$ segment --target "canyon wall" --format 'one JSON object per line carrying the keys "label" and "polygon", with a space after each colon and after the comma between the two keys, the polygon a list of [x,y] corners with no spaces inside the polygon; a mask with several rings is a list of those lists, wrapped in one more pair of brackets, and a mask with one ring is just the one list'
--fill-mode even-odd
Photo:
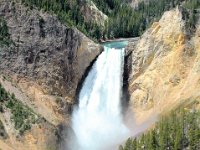
{"label": "canyon wall", "polygon": [[[11,149],[43,149],[58,149],[57,145],[59,141],[58,130],[62,129],[61,123],[69,124],[70,115],[76,96],[76,90],[87,69],[96,58],[102,52],[102,47],[92,41],[75,28],[69,26],[61,23],[55,15],[51,15],[51,13],[46,13],[35,8],[30,8],[26,7],[16,0],[0,0],[0,17],[4,19],[7,25],[10,36],[12,42],[8,45],[0,45],[0,70],[1,76],[0,81],[4,88],[11,93],[14,93],[17,99],[19,99],[21,103],[30,108],[43,119],[46,120],[37,126],[33,126],[31,130],[26,132],[23,136],[18,135],[13,126],[12,122],[6,123],[10,116],[6,115],[7,109],[3,110],[6,112],[1,114],[1,118],[4,126],[8,126],[10,128],[5,128],[8,133],[8,137],[4,142],[8,144]],[[1,143],[0,148],[2,148]]]}
{"label": "canyon wall", "polygon": [[[77,91],[81,89],[82,82],[92,64],[103,49],[102,47],[92,41],[75,28],[63,23],[59,21],[57,16],[43,11],[36,8],[30,8],[23,5],[17,0],[0,0],[0,20],[4,19],[8,29],[10,40],[9,44],[2,45],[0,41],[0,83],[8,92],[13,93],[23,106],[31,109],[35,117],[38,121],[31,125],[31,129],[22,134],[16,129],[12,120],[12,111],[6,107],[5,102],[0,102],[3,110],[0,114],[0,148],[25,150],[29,149],[34,150],[59,149],[61,142],[63,130],[70,122],[70,114],[72,110],[72,106],[76,103]],[[180,106],[192,103],[196,103],[199,108],[200,94],[199,96],[200,84],[200,14],[198,10],[194,13],[177,6],[178,8],[165,12],[159,22],[155,22],[141,37],[133,40],[129,44],[127,48],[127,56],[124,77],[126,82],[123,86],[124,94],[124,100],[130,99],[128,107],[134,112],[134,116],[128,116],[134,118],[138,124],[144,122],[153,116],[167,112]],[[83,7],[80,8],[86,22],[93,21],[101,25],[107,20],[107,16],[100,12],[93,3],[84,3]],[[126,101],[123,105],[127,107]],[[190,21],[195,19],[195,23]],[[125,91],[128,87],[128,92]]]}
{"label": "canyon wall", "polygon": [[[165,12],[159,22],[155,22],[140,38],[137,43],[129,44],[128,51],[132,50],[129,58],[131,61],[131,70],[129,76],[129,87],[130,99],[129,106],[133,111],[135,116],[134,116],[138,123],[141,123],[156,115],[167,112],[182,105],[193,103],[197,103],[197,107],[199,107],[200,95],[199,96],[200,84],[200,74],[199,70],[200,64],[200,32],[199,13],[197,10],[194,15],[191,12],[180,7],[178,7],[170,11]],[[191,17],[195,17],[196,22],[191,25]]]}

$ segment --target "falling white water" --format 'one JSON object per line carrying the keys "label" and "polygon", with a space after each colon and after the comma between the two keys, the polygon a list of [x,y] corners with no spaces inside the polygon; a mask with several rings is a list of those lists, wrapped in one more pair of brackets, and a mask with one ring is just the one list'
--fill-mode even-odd
{"label": "falling white water", "polygon": [[116,144],[118,144],[127,138],[129,131],[123,123],[121,112],[121,107],[122,85],[122,77],[124,61],[124,48],[120,49],[116,49],[112,48],[104,47],[104,51],[102,53],[98,58],[87,77],[81,90],[79,96],[79,106],[74,110],[72,118],[72,127],[76,137],[75,143],[72,149],[75,150],[96,150],[115,149]]}

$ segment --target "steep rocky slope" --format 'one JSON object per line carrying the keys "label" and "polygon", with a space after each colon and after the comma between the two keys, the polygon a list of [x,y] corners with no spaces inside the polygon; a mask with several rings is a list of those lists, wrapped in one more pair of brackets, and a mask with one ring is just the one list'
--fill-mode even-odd
{"label": "steep rocky slope", "polygon": [[139,3],[144,2],[148,2],[150,0],[129,0],[129,2],[130,6],[134,8],[138,7]]}
{"label": "steep rocky slope", "polygon": [[160,21],[153,24],[141,37],[137,44],[131,45],[128,46],[131,47],[132,53],[129,58],[132,62],[129,81],[130,107],[133,111],[138,123],[140,123],[157,114],[164,113],[173,109],[181,105],[191,103],[195,100],[197,100],[197,107],[199,107],[200,95],[199,96],[200,84],[200,74],[199,70],[200,62],[200,34],[199,11],[195,12],[196,19],[195,28],[189,26],[190,22],[189,16],[191,16],[189,11],[184,10],[183,8],[177,7],[176,9],[165,12]]}
{"label": "steep rocky slope", "polygon": [[[6,141],[11,148],[16,147],[13,149],[49,149],[47,148],[57,149],[57,141],[59,137],[56,134],[59,124],[63,122],[69,123],[68,120],[72,105],[75,101],[77,87],[85,73],[86,70],[91,64],[102,50],[101,47],[93,42],[76,29],[71,28],[64,25],[59,21],[55,15],[51,15],[35,9],[31,9],[20,4],[19,1],[5,0],[0,0],[0,15],[5,21],[8,27],[9,34],[12,41],[9,46],[3,45],[0,46],[0,71],[1,75],[0,82],[8,92],[15,94],[17,99],[21,101],[26,106],[30,107],[35,112],[46,120],[46,122],[32,129],[23,136],[22,137],[22,141],[20,141],[17,134],[13,131],[14,129],[3,121],[3,125],[11,127],[6,129],[9,134],[9,137]],[[9,120],[6,117],[6,112],[2,116],[1,120]],[[0,143],[0,148],[3,148],[1,144]],[[55,142],[47,142],[51,140]]]}
{"label": "steep rocky slope", "polygon": [[82,0],[80,7],[80,9],[84,18],[84,21],[88,23],[94,23],[101,26],[104,26],[105,21],[107,21],[108,20],[108,16],[103,13],[103,12],[99,10],[93,2],[93,1]]}

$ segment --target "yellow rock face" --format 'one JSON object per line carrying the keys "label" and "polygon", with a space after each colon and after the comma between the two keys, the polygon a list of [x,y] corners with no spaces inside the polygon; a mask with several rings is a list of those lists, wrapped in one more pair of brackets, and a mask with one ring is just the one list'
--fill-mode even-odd
{"label": "yellow rock face", "polygon": [[132,53],[132,72],[130,80],[130,85],[129,89],[130,93],[130,108],[134,111],[135,117],[138,123],[144,122],[151,116],[157,114],[164,113],[183,104],[190,103],[195,100],[199,100],[200,96],[200,39],[199,37],[200,25],[196,33],[192,38],[187,38],[185,28],[186,26],[184,20],[182,20],[182,14],[178,7],[177,9],[167,12],[163,16],[159,22],[153,24],[151,28],[145,32],[139,41]]}

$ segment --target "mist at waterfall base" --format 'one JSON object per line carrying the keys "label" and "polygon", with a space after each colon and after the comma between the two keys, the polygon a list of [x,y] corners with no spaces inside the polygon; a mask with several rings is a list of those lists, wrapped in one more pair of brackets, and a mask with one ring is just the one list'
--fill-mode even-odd
{"label": "mist at waterfall base", "polygon": [[129,132],[123,122],[121,114],[121,106],[122,86],[123,82],[122,80],[124,61],[124,48],[119,49],[111,48],[109,46],[104,46],[104,50],[97,59],[85,80],[82,88],[79,94],[79,105],[74,109],[72,117],[72,128],[75,134],[74,144],[70,146],[72,150],[101,150],[113,148],[116,144],[126,139]]}
{"label": "mist at waterfall base", "polygon": [[[70,142],[67,146],[67,149],[74,150],[114,150],[129,137],[134,135],[133,131],[129,131],[131,130],[125,124],[123,120],[121,104],[122,94],[123,77],[124,57],[124,48],[127,43],[126,41],[122,42],[114,42],[105,44],[104,50],[101,54],[97,59],[85,80],[81,90],[79,94],[79,104],[74,108],[72,116],[72,128],[74,135]],[[137,132],[142,130],[138,125]],[[130,124],[132,124],[133,128],[134,121]]]}

